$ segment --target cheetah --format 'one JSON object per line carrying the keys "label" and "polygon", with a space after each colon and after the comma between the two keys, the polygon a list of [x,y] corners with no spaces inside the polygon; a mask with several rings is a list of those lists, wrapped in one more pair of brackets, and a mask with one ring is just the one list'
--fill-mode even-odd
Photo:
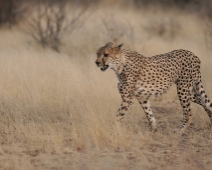
{"label": "cheetah", "polygon": [[156,130],[156,121],[150,106],[149,98],[152,96],[158,96],[167,92],[174,83],[177,85],[177,92],[183,111],[183,119],[182,123],[178,129],[179,132],[183,132],[188,127],[191,122],[192,115],[190,107],[190,101],[194,102],[200,105],[204,108],[212,123],[212,104],[206,94],[201,80],[200,65],[200,59],[190,51],[181,49],[150,57],[146,57],[136,52],[122,49],[123,44],[115,45],[110,42],[98,49],[97,54],[96,64],[102,71],[106,71],[109,68],[114,71],[119,81],[118,86],[118,90],[122,98],[122,102],[116,116],[116,121],[118,122],[122,121],[130,106],[133,102],[133,98],[137,99],[144,111],[149,123],[151,132]]}

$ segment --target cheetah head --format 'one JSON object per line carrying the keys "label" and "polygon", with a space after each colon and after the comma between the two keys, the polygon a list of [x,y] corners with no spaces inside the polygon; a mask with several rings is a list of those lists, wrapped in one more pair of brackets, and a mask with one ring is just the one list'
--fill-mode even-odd
{"label": "cheetah head", "polygon": [[110,68],[114,69],[117,65],[119,61],[120,56],[121,48],[123,44],[121,44],[117,46],[110,42],[108,43],[104,46],[98,49],[97,52],[97,58],[95,62],[98,67],[103,71],[108,70],[106,69]]}

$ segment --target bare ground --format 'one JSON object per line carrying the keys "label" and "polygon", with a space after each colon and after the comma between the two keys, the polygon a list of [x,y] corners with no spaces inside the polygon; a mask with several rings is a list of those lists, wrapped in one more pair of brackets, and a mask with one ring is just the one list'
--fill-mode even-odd
{"label": "bare ground", "polygon": [[[207,115],[202,108],[194,104],[192,106],[193,120],[191,126],[183,135],[176,134],[172,131],[180,125],[182,118],[182,110],[176,95],[175,87],[162,97],[152,100],[152,106],[158,125],[158,131],[154,133],[149,132],[148,122],[141,108],[137,102],[132,106],[125,120],[115,135],[111,131],[111,125],[120,102],[120,97],[116,88],[117,80],[112,70],[102,73],[95,65],[95,50],[109,41],[115,41],[119,43],[124,43],[124,48],[134,50],[147,56],[163,53],[176,49],[182,48],[190,50],[199,56],[202,62],[202,70],[203,83],[208,96],[212,99],[211,80],[211,51],[206,48],[204,33],[204,23],[195,16],[181,13],[177,11],[145,10],[120,9],[115,6],[112,8],[98,7],[83,27],[73,34],[64,37],[64,45],[59,53],[54,52],[50,49],[43,49],[37,44],[24,32],[25,24],[18,28],[0,31],[0,78],[0,169],[11,170],[22,170],[38,169],[51,170],[64,169],[89,170],[110,169],[119,170],[146,169],[150,170],[159,169],[184,169],[189,170],[212,169],[212,132]],[[102,21],[107,22],[110,29],[106,29]],[[104,17],[106,13],[108,17]]]}

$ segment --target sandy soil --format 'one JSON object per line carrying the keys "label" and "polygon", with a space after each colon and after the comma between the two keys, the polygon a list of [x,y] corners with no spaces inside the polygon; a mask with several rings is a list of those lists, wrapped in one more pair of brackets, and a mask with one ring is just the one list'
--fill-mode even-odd
{"label": "sandy soil", "polygon": [[[76,30],[74,34],[63,36],[63,44],[60,54],[49,49],[43,49],[25,32],[26,23],[12,30],[0,29],[0,80],[0,169],[10,170],[14,169],[21,170],[39,169],[52,170],[62,169],[85,170],[106,170],[110,169],[119,170],[146,169],[150,170],[159,169],[184,169],[189,170],[212,169],[212,132],[207,115],[201,107],[192,104],[193,120],[191,126],[183,135],[173,133],[173,129],[177,128],[180,124],[182,119],[182,110],[178,101],[175,87],[162,97],[152,100],[152,106],[158,125],[158,130],[155,134],[149,131],[148,123],[142,110],[137,102],[131,107],[127,116],[116,135],[111,134],[111,125],[120,103],[120,98],[117,88],[117,79],[112,70],[102,73],[94,64],[96,50],[109,41],[114,41],[118,43],[124,43],[124,48],[134,50],[144,55],[149,56],[181,48],[192,51],[199,56],[202,62],[202,72],[203,82],[208,96],[212,99],[211,58],[211,52],[205,43],[204,25],[198,17],[190,14],[185,14],[174,9],[165,11],[157,9],[145,10],[123,9],[116,6],[111,8],[98,6],[80,29]],[[105,23],[109,26],[106,29]]]}

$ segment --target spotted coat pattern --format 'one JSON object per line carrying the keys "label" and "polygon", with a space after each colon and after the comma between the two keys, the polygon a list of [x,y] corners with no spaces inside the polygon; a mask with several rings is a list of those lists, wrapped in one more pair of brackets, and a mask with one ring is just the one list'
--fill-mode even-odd
{"label": "spotted coat pattern", "polygon": [[110,42],[98,49],[96,63],[101,70],[104,71],[110,68],[114,70],[119,80],[118,89],[122,99],[122,102],[118,111],[116,120],[119,122],[123,119],[130,105],[132,105],[132,99],[136,98],[139,102],[145,113],[150,125],[152,131],[156,130],[156,121],[150,106],[149,98],[152,96],[158,96],[168,91],[173,84],[176,84],[177,88],[177,92],[183,111],[183,120],[178,131],[184,131],[190,124],[192,115],[190,107],[190,101],[194,102],[202,106],[207,113],[212,122],[212,104],[206,94],[201,80],[200,65],[200,61],[198,57],[191,52],[186,50],[175,50],[168,53],[158,55],[150,57],[145,57],[136,52],[123,49],[121,50],[122,44],[117,46]]}

